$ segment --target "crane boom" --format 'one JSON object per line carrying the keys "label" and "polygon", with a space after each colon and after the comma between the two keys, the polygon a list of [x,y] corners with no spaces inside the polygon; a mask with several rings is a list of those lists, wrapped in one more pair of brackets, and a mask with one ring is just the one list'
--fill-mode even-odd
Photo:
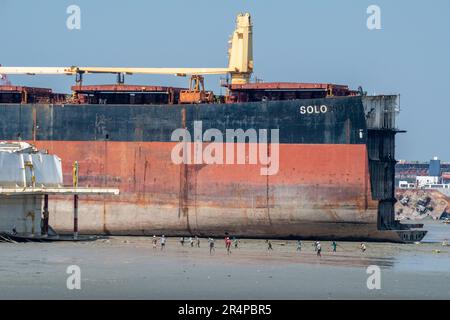
{"label": "crane boom", "polygon": [[139,68],[117,67],[81,67],[73,66],[71,67],[0,67],[0,74],[46,75],[56,75],[60,74],[73,75],[78,73],[85,74],[103,73],[114,74],[122,73],[125,74],[159,74],[182,75],[204,75],[225,74],[236,70],[233,69],[225,68]]}
{"label": "crane boom", "polygon": [[179,76],[194,75],[210,75],[231,74],[232,83],[247,83],[253,70],[252,29],[250,14],[239,14],[236,21],[236,28],[231,38],[229,52],[229,64],[227,68],[150,68],[106,67],[80,67],[76,66],[66,67],[2,67],[0,64],[0,74],[46,75],[76,75],[100,73],[117,74],[166,74]]}
{"label": "crane boom", "polygon": [[77,73],[71,70],[71,68],[53,67],[0,67],[0,74],[26,74],[30,75],[41,74],[51,74],[49,75],[58,74],[68,74],[68,75]]}

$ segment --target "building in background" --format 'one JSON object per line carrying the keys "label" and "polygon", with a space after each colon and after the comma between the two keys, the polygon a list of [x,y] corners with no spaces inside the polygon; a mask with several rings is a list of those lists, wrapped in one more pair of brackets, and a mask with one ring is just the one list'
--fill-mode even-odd
{"label": "building in background", "polygon": [[429,176],[435,177],[439,177],[441,176],[441,172],[440,159],[439,161],[438,157],[434,157],[431,161],[430,159],[429,170]]}
{"label": "building in background", "polygon": [[395,173],[396,185],[401,189],[437,189],[450,190],[450,163],[446,162],[442,162],[435,156],[430,162],[415,162],[399,161],[396,166],[396,175]]}

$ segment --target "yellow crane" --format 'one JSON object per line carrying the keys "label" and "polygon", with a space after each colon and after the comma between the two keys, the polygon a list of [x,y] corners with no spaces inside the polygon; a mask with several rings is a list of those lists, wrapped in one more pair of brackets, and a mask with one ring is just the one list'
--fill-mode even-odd
{"label": "yellow crane", "polygon": [[82,67],[78,66],[62,67],[4,67],[0,66],[0,74],[50,75],[77,75],[77,82],[81,82],[82,74],[118,74],[119,78],[126,74],[128,75],[137,74],[163,74],[179,76],[194,75],[208,75],[231,74],[231,84],[240,84],[249,82],[250,76],[253,71],[252,27],[251,18],[249,13],[237,15],[236,28],[229,43],[229,62],[228,67],[224,68],[145,68],[123,67]]}

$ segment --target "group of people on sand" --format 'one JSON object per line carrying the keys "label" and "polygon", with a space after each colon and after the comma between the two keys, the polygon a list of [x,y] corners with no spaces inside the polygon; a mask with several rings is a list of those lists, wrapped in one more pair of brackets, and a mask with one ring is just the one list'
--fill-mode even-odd
{"label": "group of people on sand", "polygon": [[[233,241],[234,244],[234,248],[236,248],[237,250],[238,246],[239,240],[234,237],[232,241],[229,236],[226,236],[224,240],[225,241],[225,245],[227,252],[228,255],[231,254],[231,247]],[[208,237],[209,250],[211,256],[214,252],[215,254],[215,239],[211,237],[209,239]]]}
{"label": "group of people on sand", "polygon": [[[319,241],[315,241],[313,244],[314,247],[315,245],[315,250],[316,252],[318,257],[320,257],[322,256],[321,251],[322,253],[322,247]],[[337,252],[337,248],[338,244],[337,245],[336,241],[332,241],[331,246],[332,252]],[[363,243],[361,243],[360,246],[360,250],[363,252],[367,251],[366,250],[366,245]],[[297,241],[300,242],[300,240]],[[301,243],[300,246],[301,248]]]}
{"label": "group of people on sand", "polygon": [[[238,248],[240,241],[234,236],[232,241],[229,236],[225,236],[225,246],[227,250],[227,254],[231,254],[231,247],[234,243],[234,248]],[[193,237],[189,237],[188,241],[191,247],[195,247],[200,248],[200,238],[197,236]],[[213,237],[208,238],[208,242],[210,254],[215,253],[215,241]],[[160,248],[161,251],[165,249],[165,247],[167,240],[164,234],[159,238]],[[157,249],[158,243],[158,237],[155,235],[153,235],[152,240],[152,245],[153,249]],[[180,241],[181,246],[184,246],[186,242],[186,238],[181,236]]]}
{"label": "group of people on sand", "polygon": [[[316,241],[312,244],[315,246],[315,250],[317,254],[317,256],[321,257],[322,256],[321,251],[322,253],[322,247],[319,241]],[[331,246],[332,252],[337,252],[337,248],[338,244],[337,245],[336,241],[332,241]],[[361,243],[360,246],[360,250],[363,252],[367,251],[366,250],[366,245],[363,243]]]}
{"label": "group of people on sand", "polygon": [[[232,241],[228,235],[224,239],[225,243],[225,247],[228,255],[231,254],[231,248],[233,243],[235,249],[238,249],[240,241],[234,236]],[[322,244],[318,241],[312,242],[312,244],[316,253],[318,257],[322,257]],[[188,241],[191,247],[197,246],[196,247],[200,248],[200,238],[197,236],[193,237],[189,237]],[[209,250],[210,254],[215,253],[215,242],[214,238],[210,237],[208,239]],[[165,249],[166,241],[165,235],[162,235],[159,239],[160,245],[160,249],[163,250]],[[152,240],[153,249],[156,249],[158,244],[158,239],[156,235],[153,235]],[[271,240],[265,240],[267,247],[267,251],[273,251],[273,246]],[[338,244],[334,241],[332,241],[331,246],[332,252],[337,252],[337,248]],[[296,251],[301,252],[302,250],[302,244],[301,240],[297,240],[297,246]],[[366,252],[366,245],[362,242],[359,247],[362,252]],[[185,237],[181,237],[180,243],[183,247],[186,241]]]}
{"label": "group of people on sand", "polygon": [[[160,242],[161,250],[164,250],[166,243],[166,239],[165,235],[163,235],[159,238],[160,240]],[[158,239],[156,235],[153,235],[152,240],[152,246],[154,250],[157,248],[158,243]]]}
{"label": "group of people on sand", "polygon": [[[160,242],[161,250],[164,250],[166,243],[166,239],[165,235],[162,235],[160,238]],[[154,250],[157,248],[158,241],[158,237],[157,239],[156,235],[153,235],[152,240],[152,246]]]}
{"label": "group of people on sand", "polygon": [[[312,247],[313,245],[317,256],[320,257],[322,256],[322,246],[320,242],[321,241],[316,241],[312,243]],[[302,247],[303,245],[301,240],[297,240],[297,244],[296,251],[300,252],[302,251]],[[337,245],[336,241],[332,241],[331,246],[332,252],[337,252],[337,248],[338,244]],[[366,245],[362,242],[359,247],[362,252],[366,252]],[[271,244],[270,240],[266,240],[266,242],[268,246],[267,250],[273,250],[272,244]]]}
{"label": "group of people on sand", "polygon": [[[322,253],[322,247],[320,242],[319,241],[315,241],[313,244],[316,253],[318,257],[320,257],[322,256],[321,251]],[[331,245],[333,253],[337,251],[337,244],[334,240]]]}
{"label": "group of people on sand", "polygon": [[[194,237],[196,238],[189,237],[188,241],[190,245],[190,247],[194,247],[195,244],[199,249],[200,247],[200,238],[197,236]],[[185,243],[186,242],[185,237],[181,237],[180,239],[180,243],[183,247]]]}
{"label": "group of people on sand", "polygon": [[234,236],[232,241],[229,236],[226,236],[224,240],[225,241],[225,245],[227,252],[228,255],[231,254],[231,248],[233,243],[233,245],[236,250],[239,246],[239,242],[241,242],[235,237]]}

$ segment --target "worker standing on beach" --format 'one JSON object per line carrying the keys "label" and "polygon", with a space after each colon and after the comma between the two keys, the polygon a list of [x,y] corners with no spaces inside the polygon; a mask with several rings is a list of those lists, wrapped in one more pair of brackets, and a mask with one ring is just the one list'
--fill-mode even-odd
{"label": "worker standing on beach", "polygon": [[364,243],[361,243],[360,248],[362,252],[365,252],[366,251],[366,247]]}
{"label": "worker standing on beach", "polygon": [[312,244],[314,247],[314,251],[317,252],[317,248],[319,243],[320,242],[316,241]]}
{"label": "worker standing on beach", "polygon": [[192,237],[189,238],[190,246],[193,247],[194,247],[194,241]]}
{"label": "worker standing on beach", "polygon": [[337,244],[334,240],[332,243],[332,248],[333,252],[336,252],[337,246]]}
{"label": "worker standing on beach", "polygon": [[301,240],[298,240],[297,243],[297,250],[296,248],[297,251],[301,252],[302,244]]}
{"label": "worker standing on beach", "polygon": [[164,250],[166,242],[166,239],[164,235],[162,235],[160,240],[161,246],[161,250]]}
{"label": "worker standing on beach", "polygon": [[238,248],[239,240],[235,237],[233,237],[234,248],[237,249]]}
{"label": "worker standing on beach", "polygon": [[157,245],[157,239],[156,235],[153,235],[152,241],[153,249],[156,249]]}
{"label": "worker standing on beach", "polygon": [[317,256],[321,257],[321,246],[320,242],[317,242],[316,248],[317,252]]}
{"label": "worker standing on beach", "polygon": [[226,237],[225,242],[228,256],[231,252],[231,244],[232,242],[230,238],[228,237]]}
{"label": "worker standing on beach", "polygon": [[180,243],[183,247],[184,246],[185,240],[184,236],[183,238],[182,236],[180,239]]}
{"label": "worker standing on beach", "polygon": [[210,237],[208,240],[210,252],[210,256],[214,250],[215,253],[214,243],[214,239]]}
{"label": "worker standing on beach", "polygon": [[198,248],[200,248],[200,240],[198,236],[195,236],[195,240]]}
{"label": "worker standing on beach", "polygon": [[270,240],[266,240],[267,246],[268,246],[267,249],[269,251],[273,250],[272,244]]}

